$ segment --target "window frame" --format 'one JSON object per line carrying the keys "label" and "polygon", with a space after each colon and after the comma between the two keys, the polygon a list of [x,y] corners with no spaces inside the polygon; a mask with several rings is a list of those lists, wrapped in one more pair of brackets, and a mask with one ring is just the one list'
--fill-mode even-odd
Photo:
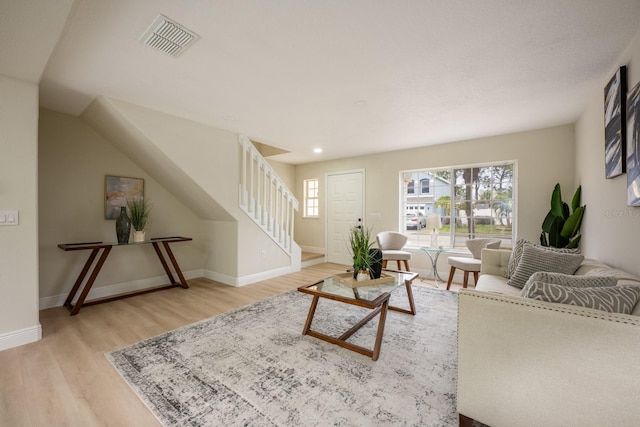
{"label": "window frame", "polygon": [[[303,218],[319,218],[319,179],[314,178],[303,180]],[[315,213],[308,214],[311,208]],[[315,195],[308,194],[313,191],[314,189]],[[311,188],[311,184],[315,184],[314,188]],[[312,201],[314,206],[309,206]]]}
{"label": "window frame", "polygon": [[[456,181],[456,171],[466,169],[479,169],[500,166],[511,166],[512,170],[511,183],[510,212],[506,218],[507,226],[511,227],[511,233],[501,235],[504,242],[503,247],[508,248],[514,244],[517,233],[517,212],[518,164],[517,160],[506,160],[502,161],[424,168],[399,171],[399,179],[401,191],[399,203],[399,209],[400,215],[398,229],[400,233],[409,234],[414,230],[407,230],[406,213],[420,208],[414,199],[416,195],[414,183],[414,193],[407,193],[407,182],[421,182],[424,178],[420,178],[418,174],[424,174],[430,176],[430,184],[429,193],[417,193],[419,194],[432,195],[437,202],[436,173],[440,171],[448,171],[451,178],[448,184],[449,190],[449,197],[456,194],[456,188],[460,186]],[[445,232],[449,238],[449,246],[445,246],[445,250],[453,252],[468,252],[464,243],[465,239],[458,230],[456,234],[456,223],[461,217],[455,213],[455,208],[449,217],[449,231]],[[430,245],[430,238],[418,232],[415,239],[410,238],[407,247],[418,248]],[[492,195],[488,201],[492,204],[496,204],[492,190]],[[492,209],[490,218],[494,221],[497,217]],[[481,238],[485,235],[476,233],[475,238]],[[465,183],[465,185],[478,185],[479,181],[474,183]],[[483,200],[477,198],[478,194],[471,202]],[[423,214],[427,215],[432,212],[425,211]],[[458,244],[456,244],[456,237],[458,237]],[[490,185],[496,182],[491,180]],[[425,209],[429,208],[425,203]],[[490,225],[496,225],[492,221]],[[440,236],[444,236],[441,230]]]}

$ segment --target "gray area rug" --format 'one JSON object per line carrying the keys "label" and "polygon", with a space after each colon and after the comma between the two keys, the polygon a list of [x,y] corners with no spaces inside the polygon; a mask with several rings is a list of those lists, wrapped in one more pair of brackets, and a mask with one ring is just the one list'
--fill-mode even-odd
{"label": "gray area rug", "polygon": [[[110,353],[106,356],[159,420],[166,426],[328,426],[456,426],[458,419],[455,408],[457,293],[413,286],[417,311],[415,316],[390,311],[387,318],[380,358],[374,362],[370,358],[332,344],[301,334],[312,297],[294,290],[181,328]],[[369,310],[321,298],[312,328],[337,337],[367,314]],[[376,317],[351,338],[352,342],[372,349],[378,321]],[[402,286],[392,296],[391,305],[407,307],[406,292]]]}

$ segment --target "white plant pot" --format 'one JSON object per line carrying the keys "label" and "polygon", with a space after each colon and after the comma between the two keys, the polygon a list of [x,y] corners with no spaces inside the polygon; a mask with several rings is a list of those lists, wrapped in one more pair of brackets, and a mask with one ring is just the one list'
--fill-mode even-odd
{"label": "white plant pot", "polygon": [[145,231],[135,231],[134,229],[133,234],[133,242],[144,242],[145,240]]}
{"label": "white plant pot", "polygon": [[368,271],[366,270],[363,270],[359,271],[356,277],[356,280],[359,281],[363,281],[370,280],[370,276]]}

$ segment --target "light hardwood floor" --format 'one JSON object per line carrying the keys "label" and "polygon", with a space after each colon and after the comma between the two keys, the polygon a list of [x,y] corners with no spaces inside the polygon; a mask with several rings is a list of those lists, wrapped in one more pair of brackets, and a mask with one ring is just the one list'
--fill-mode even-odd
{"label": "light hardwood floor", "polygon": [[[71,317],[66,309],[61,307],[40,311],[40,319],[43,330],[43,339],[38,342],[0,352],[0,426],[156,426],[160,424],[106,359],[104,353],[129,345],[141,340],[301,286],[345,270],[345,266],[334,264],[318,264],[304,269],[296,273],[237,288],[204,279],[189,279],[190,290],[175,288],[94,306],[84,307],[78,315]],[[434,286],[431,281],[416,279],[413,284],[419,286]],[[461,285],[454,285],[451,290],[458,290]]]}

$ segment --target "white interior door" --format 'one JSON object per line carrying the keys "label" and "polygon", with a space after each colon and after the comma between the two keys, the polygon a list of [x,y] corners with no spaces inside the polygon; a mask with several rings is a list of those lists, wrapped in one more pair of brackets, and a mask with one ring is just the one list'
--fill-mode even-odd
{"label": "white interior door", "polygon": [[352,257],[349,251],[349,235],[351,228],[358,225],[363,226],[364,202],[364,170],[354,172],[339,173],[327,175],[327,234],[326,238],[327,244],[327,261],[330,262],[352,266]]}

